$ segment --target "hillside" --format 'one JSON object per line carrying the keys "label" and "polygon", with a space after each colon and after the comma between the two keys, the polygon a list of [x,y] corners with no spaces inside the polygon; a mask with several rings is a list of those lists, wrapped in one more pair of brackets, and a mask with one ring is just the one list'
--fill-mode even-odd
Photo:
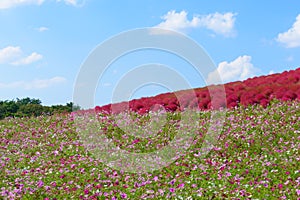
{"label": "hillside", "polygon": [[[281,102],[277,101],[264,108],[258,105],[247,108],[238,107],[228,110],[219,140],[207,156],[202,156],[202,144],[209,126],[210,112],[194,112],[198,118],[197,122],[192,120],[185,126],[178,126],[178,113],[167,112],[166,125],[155,131],[142,125],[148,122],[148,116],[136,115],[134,121],[120,120],[114,120],[115,115],[99,115],[99,134],[102,132],[112,142],[121,149],[130,152],[138,152],[143,153],[159,151],[180,131],[193,131],[196,135],[193,144],[186,153],[169,165],[159,170],[150,170],[144,173],[136,173],[128,172],[126,167],[120,171],[92,153],[86,145],[80,139],[78,129],[90,130],[87,126],[80,127],[75,123],[73,114],[65,115],[42,116],[35,118],[8,118],[0,121],[0,167],[0,199],[85,199],[190,199],[299,199],[300,195],[299,185],[300,181],[299,172],[300,118],[299,105],[298,101]],[[133,137],[132,133],[137,125],[149,137],[145,138]],[[117,124],[129,121],[128,128],[122,130]],[[132,162],[127,161],[126,166]],[[110,155],[108,148],[106,152]],[[139,164],[139,160],[134,163]]]}
{"label": "hillside", "polygon": [[[224,85],[226,93],[226,107],[231,108],[240,105],[248,106],[254,104],[259,104],[265,107],[272,99],[276,99],[285,101],[289,100],[300,99],[300,67],[298,69],[270,75],[251,78],[244,81],[239,81],[228,83]],[[196,94],[196,98],[190,96],[188,91],[178,91],[174,93],[170,93],[160,94],[156,96],[132,100],[128,102],[116,103],[114,108],[114,112],[122,111],[125,106],[129,103],[129,109],[136,112],[145,113],[151,110],[156,110],[152,106],[156,104],[163,106],[168,111],[172,111],[181,110],[185,108],[195,108],[203,110],[211,109],[211,100],[208,88],[204,87],[205,88],[197,88],[193,90]],[[111,104],[103,106],[96,106],[96,112],[111,112]],[[180,104],[177,98],[179,94],[185,99]],[[225,107],[224,103],[220,105],[220,107]]]}
{"label": "hillside", "polygon": [[[144,98],[129,102],[134,112],[114,114],[107,112],[93,113],[83,111],[47,116],[10,118],[0,119],[0,176],[0,199],[84,199],[208,199],[300,199],[299,185],[300,137],[299,80],[299,69],[292,71],[231,83],[225,85],[229,109],[224,110],[224,120],[220,127],[220,118],[214,122],[213,118],[222,112],[211,111],[207,88],[195,89],[198,97],[195,101],[187,98],[187,107],[194,108],[195,102],[205,111],[199,112],[189,109],[179,112],[175,100],[176,95],[171,93],[158,95],[152,98]],[[150,108],[153,103],[160,103],[167,109],[157,112],[147,112],[146,108]],[[97,107],[98,111],[105,111],[106,107]],[[212,140],[214,144],[210,149],[207,144]],[[185,91],[179,91],[184,95]]]}

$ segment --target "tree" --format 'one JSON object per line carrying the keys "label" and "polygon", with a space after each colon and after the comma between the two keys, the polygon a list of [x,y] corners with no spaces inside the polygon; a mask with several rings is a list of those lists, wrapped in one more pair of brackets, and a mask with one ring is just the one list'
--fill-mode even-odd
{"label": "tree", "polygon": [[42,101],[41,103],[41,100],[37,99],[30,99],[29,97],[25,97],[27,98],[19,99],[17,97],[17,101],[16,103],[20,105],[34,104],[41,105]]}
{"label": "tree", "polygon": [[18,113],[22,115],[23,113],[23,116],[35,116],[35,117],[39,116],[43,114],[45,109],[44,108],[42,105],[36,104],[28,104],[20,106],[19,111],[18,109]]}
{"label": "tree", "polygon": [[80,109],[80,107],[73,104],[75,103],[71,102],[64,105],[54,105],[50,107],[41,105],[41,100],[27,97],[21,99],[17,98],[16,100],[12,100],[0,101],[0,119],[2,119],[6,117],[18,117],[35,116],[39,116],[44,114],[49,115],[51,115],[55,113],[66,113],[78,110]]}

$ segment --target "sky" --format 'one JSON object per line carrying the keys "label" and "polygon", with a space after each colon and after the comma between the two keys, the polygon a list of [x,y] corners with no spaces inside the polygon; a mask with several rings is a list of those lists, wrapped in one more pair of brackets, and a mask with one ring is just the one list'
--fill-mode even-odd
{"label": "sky", "polygon": [[[105,73],[99,80],[93,97],[96,105],[104,105],[112,102],[114,90],[122,78],[130,71],[143,64],[156,63],[169,66],[175,70],[189,82],[191,87],[202,87],[210,83],[214,83],[214,73],[219,73],[224,83],[233,81],[244,80],[250,77],[282,72],[300,67],[300,1],[291,0],[281,1],[220,1],[214,0],[210,1],[192,0],[187,1],[177,0],[167,1],[147,0],[5,0],[0,0],[0,100],[4,100],[28,97],[40,99],[44,105],[65,104],[73,100],[74,86],[82,66],[93,50],[107,40],[121,33],[135,29],[156,27],[180,32],[199,44],[209,56],[217,68],[207,77],[196,76],[192,66],[181,58],[169,52],[147,49],[140,51],[132,52],[117,59],[108,67]],[[168,88],[158,84],[148,84],[135,89],[128,97],[129,99],[155,95],[164,92],[173,91]]]}

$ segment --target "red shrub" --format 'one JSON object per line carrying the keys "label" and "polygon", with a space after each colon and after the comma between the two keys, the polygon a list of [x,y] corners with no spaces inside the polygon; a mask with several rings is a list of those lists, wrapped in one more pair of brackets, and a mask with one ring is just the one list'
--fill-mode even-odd
{"label": "red shrub", "polygon": [[[222,97],[223,89],[223,85],[216,85],[208,87],[192,89],[190,90],[180,91],[173,93],[160,94],[154,97],[148,98],[143,98],[136,100],[129,101],[129,106],[131,110],[141,113],[145,113],[151,110],[156,110],[160,109],[160,105],[165,107],[168,111],[172,112],[177,110],[181,110],[185,108],[199,109],[208,109],[212,108],[211,98],[215,99],[213,107],[217,108],[226,106],[230,108],[233,107],[238,106],[239,103],[246,106],[250,104],[259,104],[265,107],[270,103],[268,102],[274,98],[285,101],[289,100],[300,99],[300,67],[299,69],[284,72],[280,74],[276,74],[265,76],[250,78],[243,82],[239,81],[234,82],[224,85],[226,94],[226,102],[222,101]],[[128,103],[123,102],[123,103],[114,104],[113,109],[115,113],[121,112],[128,108]],[[111,112],[111,104],[99,107],[97,105],[93,111],[100,112]],[[156,106],[152,106],[156,104]]]}
{"label": "red shrub", "polygon": [[287,100],[293,100],[297,98],[297,96],[294,92],[290,91],[286,91],[283,96],[282,99],[282,100],[286,101]]}
{"label": "red shrub", "polygon": [[167,105],[166,104],[165,109],[168,111],[173,111],[173,112],[177,110],[178,110],[179,107],[175,104],[173,103],[171,103]]}

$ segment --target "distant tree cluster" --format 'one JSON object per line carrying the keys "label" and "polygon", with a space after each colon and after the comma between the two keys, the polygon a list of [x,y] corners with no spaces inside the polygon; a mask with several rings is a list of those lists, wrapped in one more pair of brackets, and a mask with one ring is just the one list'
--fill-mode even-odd
{"label": "distant tree cluster", "polygon": [[0,120],[5,118],[6,117],[25,117],[45,115],[52,115],[56,113],[67,113],[72,112],[73,109],[78,110],[79,108],[80,107],[75,107],[72,102],[68,103],[65,105],[63,105],[43,106],[41,100],[27,97],[22,99],[10,100],[0,101]]}

